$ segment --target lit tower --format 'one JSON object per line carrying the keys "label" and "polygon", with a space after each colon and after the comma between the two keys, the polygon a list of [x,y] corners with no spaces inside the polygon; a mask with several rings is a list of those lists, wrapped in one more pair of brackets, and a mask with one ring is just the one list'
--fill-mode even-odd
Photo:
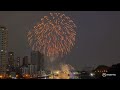
{"label": "lit tower", "polygon": [[0,26],[0,72],[2,73],[6,73],[8,62],[7,56],[8,48],[8,31],[6,27]]}
{"label": "lit tower", "polygon": [[8,55],[8,62],[10,66],[14,66],[14,52],[9,52]]}
{"label": "lit tower", "polygon": [[17,65],[15,66],[20,67],[20,57],[17,57],[17,63],[16,61]]}

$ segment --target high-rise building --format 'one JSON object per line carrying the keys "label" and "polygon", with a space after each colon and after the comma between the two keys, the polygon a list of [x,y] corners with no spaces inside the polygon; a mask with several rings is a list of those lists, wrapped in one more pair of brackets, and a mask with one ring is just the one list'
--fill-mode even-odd
{"label": "high-rise building", "polygon": [[23,66],[29,65],[28,64],[28,56],[24,56],[23,61]]}
{"label": "high-rise building", "polygon": [[9,66],[12,66],[13,68],[14,64],[14,52],[8,52],[8,62]]}
{"label": "high-rise building", "polygon": [[16,64],[17,67],[20,67],[20,57],[17,57]]}
{"label": "high-rise building", "polygon": [[8,50],[8,31],[6,27],[0,26],[0,72],[2,73],[6,73],[8,62],[7,54]]}
{"label": "high-rise building", "polygon": [[44,55],[42,54],[38,51],[32,51],[31,54],[31,63],[35,65],[37,65],[37,71],[41,71],[44,70]]}
{"label": "high-rise building", "polygon": [[35,65],[29,64],[28,66],[29,70],[29,74],[32,75],[37,74],[37,65]]}
{"label": "high-rise building", "polygon": [[23,66],[22,69],[22,75],[29,74],[29,70],[27,66]]}

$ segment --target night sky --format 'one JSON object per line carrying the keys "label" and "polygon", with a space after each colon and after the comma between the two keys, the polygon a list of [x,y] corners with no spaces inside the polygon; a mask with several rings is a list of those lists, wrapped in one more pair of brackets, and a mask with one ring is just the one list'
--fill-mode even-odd
{"label": "night sky", "polygon": [[[103,64],[105,65],[109,65],[109,66],[113,64],[120,63],[120,12],[114,11],[61,11],[61,13],[63,13],[71,18],[77,26],[76,33],[77,31],[76,42],[76,43],[74,47],[69,54],[63,57],[62,60],[65,60],[66,63],[70,64],[74,67],[78,69],[80,69],[87,66],[95,66]],[[28,31],[32,29],[32,28],[36,23],[40,21],[40,19],[45,15],[47,15],[51,12],[49,11],[24,11],[0,11],[0,25],[6,26],[8,28],[9,38],[9,51],[11,51],[15,52],[15,57],[20,56],[22,59],[24,55],[30,56],[30,48],[27,42],[27,38],[26,36]]]}

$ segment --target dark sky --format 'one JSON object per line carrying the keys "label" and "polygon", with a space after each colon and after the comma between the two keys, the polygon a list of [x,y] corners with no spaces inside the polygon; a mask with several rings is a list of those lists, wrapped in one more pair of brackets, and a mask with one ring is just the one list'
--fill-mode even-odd
{"label": "dark sky", "polygon": [[[76,32],[77,32],[76,40],[76,44],[69,54],[62,59],[73,66],[78,69],[79,67],[79,69],[86,66],[94,66],[102,64],[107,65],[111,65],[120,62],[120,12],[118,11],[62,11],[62,13],[64,13],[72,19],[77,26]],[[15,57],[18,56],[22,57],[26,55],[30,55],[30,47],[28,46],[27,39],[26,35],[29,30],[39,21],[41,20],[39,19],[45,15],[48,15],[50,11],[25,11],[0,11],[0,25],[6,26],[8,28],[9,38],[9,51],[14,51],[15,53]]]}

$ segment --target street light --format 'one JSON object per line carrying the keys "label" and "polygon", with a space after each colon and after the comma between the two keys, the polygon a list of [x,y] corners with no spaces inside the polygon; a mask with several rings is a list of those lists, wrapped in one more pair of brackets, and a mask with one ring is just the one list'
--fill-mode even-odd
{"label": "street light", "polygon": [[3,52],[3,50],[0,51]]}
{"label": "street light", "polygon": [[0,75],[0,79],[1,78],[4,76]]}
{"label": "street light", "polygon": [[92,78],[95,74],[94,73],[90,73],[90,75]]}

